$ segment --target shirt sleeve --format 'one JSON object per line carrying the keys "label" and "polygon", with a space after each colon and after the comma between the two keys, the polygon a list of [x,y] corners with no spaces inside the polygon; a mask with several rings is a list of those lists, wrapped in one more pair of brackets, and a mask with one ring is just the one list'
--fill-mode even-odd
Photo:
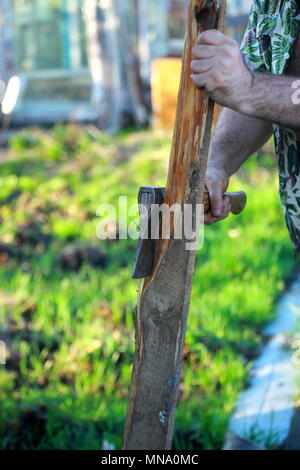
{"label": "shirt sleeve", "polygon": [[263,72],[267,70],[261,52],[259,40],[257,34],[257,29],[260,12],[260,0],[254,0],[252,6],[247,27],[240,47],[241,53],[244,61],[246,65],[250,70],[255,71],[259,71]]}

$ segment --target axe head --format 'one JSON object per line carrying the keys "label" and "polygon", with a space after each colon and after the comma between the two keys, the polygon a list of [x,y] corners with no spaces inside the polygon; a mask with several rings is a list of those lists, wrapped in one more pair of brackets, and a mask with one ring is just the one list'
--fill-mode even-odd
{"label": "axe head", "polygon": [[151,238],[151,229],[154,223],[157,225],[158,221],[153,221],[151,216],[152,214],[152,205],[160,205],[164,203],[165,195],[165,188],[150,186],[145,186],[140,188],[138,197],[139,209],[141,219],[140,236],[136,253],[134,266],[132,274],[132,279],[139,279],[144,278],[150,275],[153,268],[155,257],[156,240]]}

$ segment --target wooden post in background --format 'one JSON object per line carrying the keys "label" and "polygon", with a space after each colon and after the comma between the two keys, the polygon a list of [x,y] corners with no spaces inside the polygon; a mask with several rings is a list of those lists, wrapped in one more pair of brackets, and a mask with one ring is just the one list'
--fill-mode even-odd
{"label": "wooden post in background", "polygon": [[[186,251],[186,240],[172,239],[172,229],[170,240],[159,240],[155,264],[152,274],[145,280],[137,308],[136,323],[136,348],[123,445],[125,450],[167,450],[171,448],[182,361],[182,357],[195,263],[195,251]],[[203,202],[206,169],[214,106],[206,92],[197,90],[190,78],[191,73],[192,49],[196,42],[198,33],[213,28],[223,25],[225,1],[217,0],[190,0],[189,4],[186,34],[176,120],[171,153],[165,203],[171,207],[174,203],[195,205]]]}

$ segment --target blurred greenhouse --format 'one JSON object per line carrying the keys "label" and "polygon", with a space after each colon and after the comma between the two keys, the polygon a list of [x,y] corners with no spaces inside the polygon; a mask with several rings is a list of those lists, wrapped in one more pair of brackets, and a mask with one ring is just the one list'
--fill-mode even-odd
{"label": "blurred greenhouse", "polygon": [[[7,83],[12,76],[18,77],[20,84],[11,91],[19,96],[13,98],[13,112],[9,123],[15,125],[50,123],[61,121],[93,122],[105,129],[116,130],[128,124],[144,125],[151,120],[151,107],[156,112],[161,105],[160,100],[151,103],[151,89],[166,60],[171,58],[175,76],[169,105],[171,117],[175,111],[180,60],[183,46],[187,0],[2,0],[0,7],[0,78]],[[246,24],[251,0],[229,0],[227,31],[240,41]],[[163,95],[165,90],[158,89],[158,96]],[[172,118],[167,123],[167,127],[172,127]],[[164,125],[163,118],[160,123]]]}

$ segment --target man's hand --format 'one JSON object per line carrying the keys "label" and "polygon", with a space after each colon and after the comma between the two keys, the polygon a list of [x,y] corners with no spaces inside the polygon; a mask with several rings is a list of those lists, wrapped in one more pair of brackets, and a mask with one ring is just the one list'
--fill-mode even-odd
{"label": "man's hand", "polygon": [[214,166],[209,166],[207,170],[206,177],[206,186],[209,193],[211,207],[210,211],[206,214],[204,220],[205,224],[210,225],[223,219],[227,218],[230,212],[230,202],[228,197],[224,196],[229,184],[229,176],[225,171]]}
{"label": "man's hand", "polygon": [[217,30],[207,30],[199,35],[197,43],[192,52],[194,59],[191,64],[191,69],[193,73],[192,78],[195,84],[199,88],[205,88],[208,92],[211,98],[220,105],[239,111],[240,104],[243,100],[245,95],[245,90],[249,90],[252,85],[252,75],[244,63],[238,44],[236,41]]}

